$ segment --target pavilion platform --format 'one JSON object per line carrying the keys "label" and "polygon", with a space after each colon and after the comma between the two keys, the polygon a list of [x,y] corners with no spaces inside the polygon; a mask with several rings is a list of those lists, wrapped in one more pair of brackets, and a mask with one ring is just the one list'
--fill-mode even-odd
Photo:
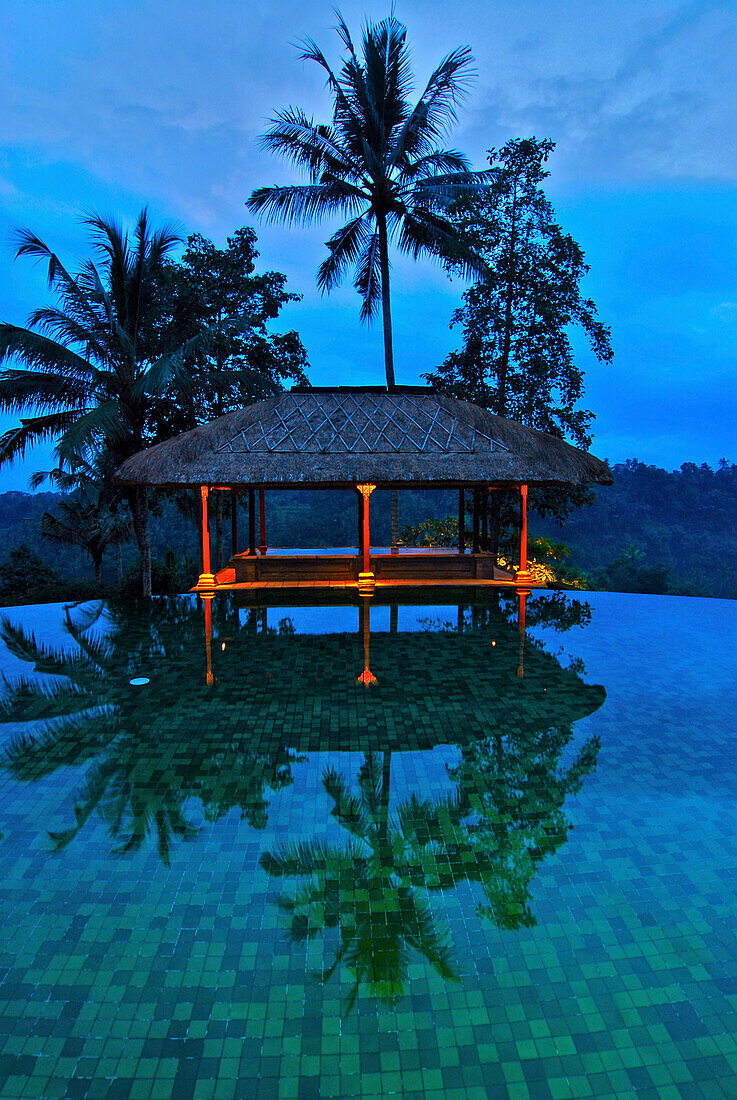
{"label": "pavilion platform", "polygon": [[[214,574],[217,591],[278,589],[313,589],[358,590],[359,576],[364,567],[363,557],[357,551],[292,553],[276,549],[264,555],[244,553],[235,554],[224,568]],[[520,584],[515,575],[497,566],[490,554],[454,551],[435,548],[415,549],[402,548],[394,552],[379,549],[371,552],[370,562],[376,588],[393,590],[412,589],[419,587],[452,588],[513,588]],[[524,587],[537,587],[533,582],[527,581]]]}

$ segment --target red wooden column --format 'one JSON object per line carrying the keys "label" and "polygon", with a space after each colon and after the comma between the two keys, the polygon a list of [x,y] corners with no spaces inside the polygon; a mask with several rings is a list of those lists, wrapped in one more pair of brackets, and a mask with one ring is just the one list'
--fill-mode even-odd
{"label": "red wooden column", "polygon": [[465,497],[464,488],[459,489],[458,518],[458,550],[459,554],[465,554]]}
{"label": "red wooden column", "polygon": [[528,486],[525,484],[520,485],[521,503],[521,524],[520,537],[519,568],[516,575],[516,580],[523,584],[531,583],[532,577],[528,570],[527,551],[527,506]]}
{"label": "red wooden column", "polygon": [[197,585],[197,589],[214,589],[216,582],[211,570],[210,538],[208,516],[208,496],[209,492],[207,484],[200,486],[202,508],[201,519],[202,561],[202,570]]}
{"label": "red wooden column", "polygon": [[359,483],[356,487],[363,499],[363,527],[362,550],[362,562],[363,568],[358,577],[358,592],[365,595],[372,595],[375,588],[375,576],[371,570],[370,553],[370,528],[369,505],[370,495],[376,488],[375,484]]}
{"label": "red wooden column", "polygon": [[266,534],[265,511],[265,493],[263,487],[259,491],[259,513],[260,535],[260,544],[259,549],[262,556],[267,553]]}

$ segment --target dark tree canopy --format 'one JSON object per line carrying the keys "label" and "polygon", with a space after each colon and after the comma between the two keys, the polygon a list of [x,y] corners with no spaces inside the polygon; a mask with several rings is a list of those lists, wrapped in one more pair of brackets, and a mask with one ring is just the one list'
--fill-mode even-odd
{"label": "dark tree canopy", "polygon": [[213,333],[207,346],[196,349],[186,359],[187,384],[179,393],[167,395],[157,403],[154,419],[156,439],[164,439],[282,390],[284,381],[305,382],[306,352],[296,331],[275,334],[267,330],[267,323],[277,317],[284,305],[301,297],[285,290],[286,275],[273,271],[255,275],[256,233],[243,226],[227,239],[227,246],[222,250],[199,234],[190,234],[182,260],[165,264],[161,283],[158,325],[165,344],[179,346],[203,328]]}
{"label": "dark tree canopy", "polygon": [[[489,150],[491,184],[481,193],[456,203],[453,220],[464,248],[478,252],[486,262],[486,272],[463,294],[463,305],[453,314],[452,325],[463,327],[464,344],[425,378],[438,389],[489,408],[495,413],[564,438],[583,449],[590,447],[593,413],[578,406],[584,394],[584,375],[575,358],[570,331],[582,328],[598,361],[608,363],[613,358],[609,329],[599,320],[595,303],[582,295],[581,282],[589,269],[580,245],[558,225],[553,207],[542,187],[549,173],[545,166],[555,142],[533,138],[511,140],[499,150]],[[534,509],[562,520],[573,508],[593,499],[585,488],[534,490],[529,501]],[[516,504],[502,503],[496,496],[491,500],[493,537],[504,540],[516,518]],[[457,245],[448,249],[447,262],[451,272],[458,267]]]}
{"label": "dark tree canopy", "polygon": [[[451,323],[463,327],[463,348],[450,354],[437,370],[427,375],[429,381],[443,390],[490,408],[495,413],[560,436],[581,447],[589,447],[592,412],[577,407],[583,395],[583,374],[576,362],[571,341],[572,326],[584,330],[594,354],[601,363],[612,359],[609,329],[599,320],[595,303],[581,294],[581,282],[588,269],[581,246],[557,224],[553,208],[541,185],[550,172],[544,168],[555,142],[531,138],[512,140],[500,149],[488,151],[492,182],[484,192],[456,204],[454,220],[460,237],[482,255],[488,265],[485,275],[467,289]],[[451,269],[457,264],[452,248],[447,255]]]}

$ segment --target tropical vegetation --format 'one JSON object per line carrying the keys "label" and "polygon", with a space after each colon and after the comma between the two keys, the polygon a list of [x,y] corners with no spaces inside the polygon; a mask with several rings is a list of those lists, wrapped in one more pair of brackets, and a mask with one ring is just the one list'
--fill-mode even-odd
{"label": "tropical vegetation", "polygon": [[[295,332],[277,338],[266,333],[265,324],[291,299],[278,272],[254,277],[255,234],[243,228],[219,251],[202,237],[192,237],[179,265],[169,256],[180,238],[169,225],[154,229],[144,208],[131,235],[114,220],[96,215],[85,218],[93,253],[72,276],[54,251],[31,231],[19,230],[17,255],[46,262],[48,284],[57,304],[34,309],[27,328],[0,324],[0,360],[19,364],[0,373],[0,410],[21,414],[20,424],[0,438],[0,465],[22,456],[34,443],[53,440],[60,473],[78,481],[91,468],[104,472],[103,500],[92,501],[87,485],[83,525],[88,529],[87,548],[95,561],[122,530],[108,508],[114,508],[111,473],[125,458],[175,431],[279,388],[283,376],[304,380],[305,352]],[[139,553],[142,595],[151,596],[151,556],[149,526],[149,491],[142,485],[126,492]],[[56,517],[45,520],[47,536],[63,539],[70,523]],[[78,483],[77,516],[82,520]]]}

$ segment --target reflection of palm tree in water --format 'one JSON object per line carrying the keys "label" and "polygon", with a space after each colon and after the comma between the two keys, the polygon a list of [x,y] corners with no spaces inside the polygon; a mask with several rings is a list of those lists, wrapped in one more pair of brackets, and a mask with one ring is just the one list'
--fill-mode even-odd
{"label": "reflection of palm tree in water", "polygon": [[338,929],[340,942],[332,962],[323,975],[326,981],[342,963],[354,974],[347,1009],[352,1006],[363,982],[374,996],[393,1001],[404,992],[410,949],[419,952],[443,978],[456,979],[447,932],[438,930],[430,905],[416,887],[432,888],[438,886],[432,853],[447,822],[458,816],[453,802],[420,802],[414,795],[390,815],[389,800],[391,753],[386,752],[381,764],[377,753],[367,753],[358,777],[358,794],[352,793],[344,778],[332,766],[323,773],[323,785],[333,803],[332,814],[351,836],[346,846],[316,840],[286,843],[263,855],[260,863],[271,876],[309,878],[308,883],[278,903],[290,916],[290,935],[298,941],[315,937],[320,931]]}
{"label": "reflection of palm tree in water", "polygon": [[[4,620],[0,626],[0,637],[13,655],[33,666],[36,672],[55,677],[52,682],[23,678],[4,687],[0,715],[4,721],[34,721],[34,728],[13,740],[0,760],[20,780],[35,781],[64,766],[89,766],[75,798],[73,826],[50,834],[57,849],[70,844],[96,812],[108,826],[118,853],[136,851],[153,832],[161,858],[168,864],[173,841],[190,839],[200,828],[193,821],[191,802],[200,801],[204,821],[216,821],[236,805],[252,827],[264,828],[267,818],[265,787],[275,791],[292,782],[290,767],[297,757],[281,745],[268,755],[256,752],[224,719],[218,728],[218,716],[199,672],[202,623],[200,608],[186,600],[173,599],[154,616],[137,607],[134,620],[124,607],[113,608],[103,620],[103,604],[72,613],[66,608],[64,628],[72,647],[49,647],[38,642],[33,634]],[[147,692],[129,682],[143,671],[169,663],[179,670],[187,691]],[[194,658],[196,670],[187,666]]]}
{"label": "reflection of palm tree in water", "polygon": [[458,978],[447,931],[438,929],[429,903],[421,894],[452,888],[462,881],[480,884],[484,897],[477,911],[498,927],[510,930],[536,923],[529,907],[530,885],[539,863],[563,844],[571,827],[562,809],[567,795],[578,790],[585,775],[595,767],[599,746],[598,738],[587,739],[570,768],[558,770],[559,757],[573,735],[569,726],[509,739],[500,734],[464,750],[462,762],[449,773],[458,785],[456,795],[441,801],[420,800],[414,794],[389,815],[390,752],[384,753],[381,769],[378,754],[367,754],[359,775],[357,797],[333,767],[323,772],[323,786],[333,802],[332,814],[351,835],[347,845],[329,845],[319,840],[285,844],[262,856],[261,864],[270,875],[310,880],[293,894],[283,896],[278,903],[290,916],[289,935],[298,942],[323,932],[337,928],[341,941],[323,978],[328,979],[342,963],[354,974],[348,1007],[352,1006],[363,982],[370,995],[393,1001],[403,994],[410,962],[408,948],[416,950],[446,979]]}
{"label": "reflection of palm tree in water", "polygon": [[[600,745],[597,737],[586,739],[568,768],[560,769],[561,756],[573,738],[573,722],[587,692],[594,692],[597,707],[604,699],[573,675],[566,678],[568,700],[556,710],[556,725],[546,725],[545,704],[554,702],[543,694],[539,699],[541,728],[529,729],[530,708],[523,729],[516,714],[496,715],[499,728],[462,749],[461,762],[448,772],[457,785],[456,795],[437,802],[410,797],[389,815],[390,752],[379,754],[367,753],[358,778],[358,795],[352,794],[348,782],[331,767],[323,773],[323,784],[333,803],[332,814],[351,836],[347,845],[329,845],[318,841],[286,844],[262,856],[261,864],[270,875],[308,880],[278,903],[290,916],[289,934],[298,941],[337,929],[340,942],[323,979],[329,978],[342,963],[353,975],[348,1008],[353,1004],[363,982],[370,994],[393,1001],[403,993],[408,974],[409,948],[418,951],[445,978],[457,978],[447,931],[438,929],[426,895],[466,882],[479,884],[483,892],[478,914],[508,931],[536,923],[530,907],[530,885],[540,863],[564,844],[571,826],[563,810],[567,796],[578,791],[585,775],[595,767]],[[549,625],[560,617],[562,630],[576,624],[578,615],[554,599],[543,601],[536,617]],[[457,630],[466,632],[472,625],[460,614]],[[520,619],[520,655],[524,637],[524,619]],[[583,714],[591,711],[591,698],[583,706]]]}

